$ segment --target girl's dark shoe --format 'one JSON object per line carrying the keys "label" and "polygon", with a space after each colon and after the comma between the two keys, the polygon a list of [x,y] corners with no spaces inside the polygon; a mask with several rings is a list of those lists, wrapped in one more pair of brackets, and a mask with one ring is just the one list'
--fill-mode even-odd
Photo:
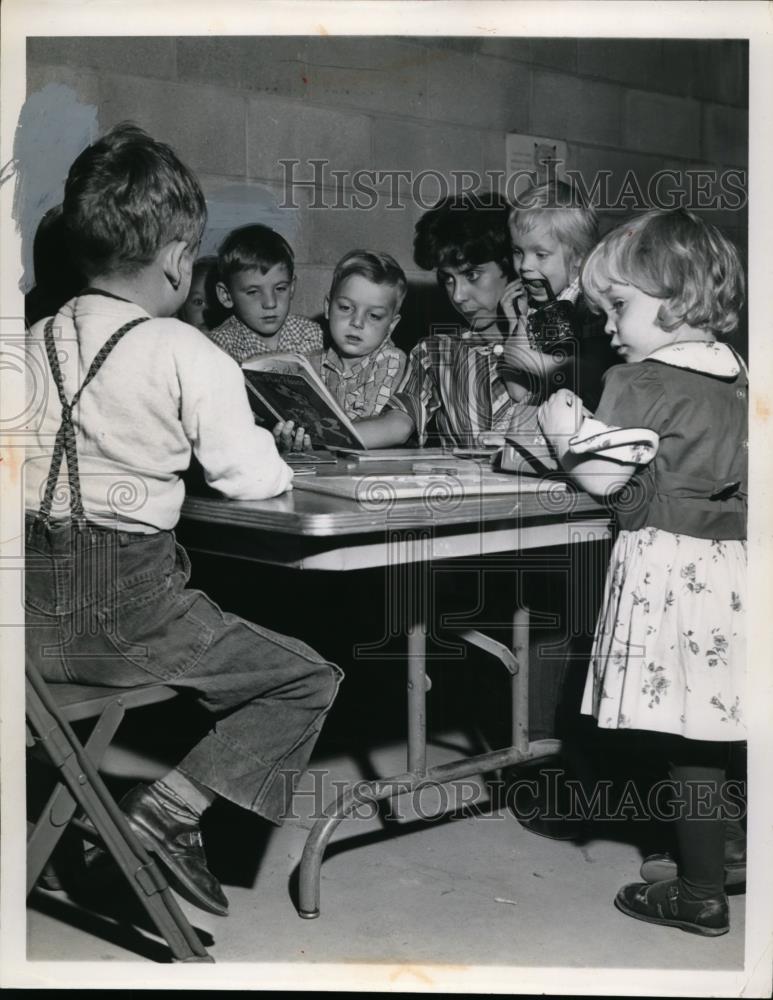
{"label": "girl's dark shoe", "polygon": [[129,824],[145,848],[157,858],[174,889],[197,907],[224,917],[228,912],[228,901],[217,879],[208,869],[200,831],[198,824],[183,822],[164,807],[163,802],[150,786],[138,785],[121,800],[120,807],[125,814]]}
{"label": "girl's dark shoe", "polygon": [[676,927],[688,932],[708,936],[721,936],[729,931],[728,897],[724,894],[704,900],[692,901],[684,899],[679,878],[651,883],[635,883],[624,886],[615,897],[615,906],[626,915],[652,923]]}

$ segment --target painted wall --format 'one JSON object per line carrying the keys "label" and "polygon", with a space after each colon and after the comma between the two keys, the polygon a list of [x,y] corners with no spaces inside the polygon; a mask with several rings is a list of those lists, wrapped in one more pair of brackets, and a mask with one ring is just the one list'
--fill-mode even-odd
{"label": "painted wall", "polygon": [[[267,221],[291,240],[298,259],[297,311],[318,314],[336,258],[361,245],[391,251],[409,273],[412,289],[400,340],[407,344],[417,337],[438,296],[432,277],[414,268],[411,252],[414,225],[423,210],[412,197],[418,192],[428,204],[442,190],[436,175],[426,174],[419,190],[408,180],[382,182],[369,210],[353,206],[355,171],[434,171],[448,178],[452,171],[484,172],[505,169],[505,133],[516,131],[568,140],[569,162],[590,184],[599,171],[610,170],[609,189],[613,195],[632,177],[643,193],[660,169],[720,171],[747,167],[747,43],[737,41],[299,37],[258,38],[34,38],[28,42],[28,93],[43,103],[56,102],[44,171],[47,191],[29,194],[26,226],[36,225],[46,208],[60,200],[62,184],[74,149],[116,122],[131,119],[170,144],[200,175],[211,207],[206,249],[212,249],[231,227],[253,221]],[[318,189],[295,190],[298,208],[288,208],[287,170],[279,160],[299,160],[295,178],[313,180],[312,158],[329,161],[317,169]],[[727,209],[707,212],[745,251],[746,211]],[[603,213],[604,228],[636,206],[635,190],[621,209]]]}

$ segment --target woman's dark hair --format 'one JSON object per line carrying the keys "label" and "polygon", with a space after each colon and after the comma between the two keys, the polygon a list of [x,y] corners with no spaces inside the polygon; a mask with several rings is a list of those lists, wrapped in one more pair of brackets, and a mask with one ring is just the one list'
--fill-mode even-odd
{"label": "woman's dark hair", "polygon": [[509,278],[513,276],[511,245],[508,223],[510,208],[503,197],[493,192],[449,196],[425,213],[416,225],[414,243],[414,260],[421,269],[428,270],[448,267],[459,268],[495,261]]}

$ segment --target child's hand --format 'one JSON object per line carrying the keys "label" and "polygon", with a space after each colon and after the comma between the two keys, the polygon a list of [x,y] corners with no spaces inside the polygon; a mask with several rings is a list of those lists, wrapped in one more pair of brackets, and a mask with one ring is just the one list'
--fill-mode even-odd
{"label": "child's hand", "polygon": [[516,278],[507,285],[500,300],[500,305],[508,321],[510,335],[514,335],[520,317],[525,317],[528,309],[527,295],[523,284],[520,278]]}
{"label": "child's hand", "polygon": [[279,450],[297,452],[312,450],[312,440],[303,427],[296,428],[293,420],[281,421],[276,424],[272,432]]}
{"label": "child's hand", "polygon": [[588,413],[583,406],[581,399],[568,389],[560,389],[551,395],[549,399],[539,407],[538,420],[544,436],[561,452],[567,450],[569,438],[578,432],[584,418]]}

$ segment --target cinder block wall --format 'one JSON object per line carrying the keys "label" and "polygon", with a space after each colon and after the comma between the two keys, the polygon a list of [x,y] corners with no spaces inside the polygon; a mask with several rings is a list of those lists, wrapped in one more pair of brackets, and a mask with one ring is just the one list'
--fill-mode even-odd
{"label": "cinder block wall", "polygon": [[[432,278],[414,267],[411,254],[413,227],[423,209],[411,201],[410,183],[401,183],[402,207],[397,208],[389,184],[381,185],[376,205],[368,210],[353,206],[352,171],[363,170],[438,171],[447,178],[453,170],[485,171],[505,169],[505,133],[515,131],[568,140],[570,165],[590,180],[597,171],[611,170],[610,190],[618,191],[630,170],[644,191],[655,171],[747,167],[747,44],[742,41],[556,39],[289,37],[181,38],[36,38],[28,42],[28,94],[52,83],[71,87],[80,102],[96,107],[100,130],[129,118],[172,145],[200,175],[210,202],[211,220],[206,249],[212,249],[230,227],[253,221],[268,221],[292,240],[298,259],[297,311],[318,314],[335,259],[353,247],[378,247],[392,252],[410,274],[412,291],[400,340],[409,346],[438,304]],[[309,159],[327,160],[319,190],[295,190],[298,208],[289,207],[282,160],[300,160],[294,176],[305,181],[314,177]],[[746,252],[746,211],[708,212]],[[440,187],[428,174],[420,193],[429,203]],[[604,214],[604,226],[636,206],[630,198],[625,207]]]}

